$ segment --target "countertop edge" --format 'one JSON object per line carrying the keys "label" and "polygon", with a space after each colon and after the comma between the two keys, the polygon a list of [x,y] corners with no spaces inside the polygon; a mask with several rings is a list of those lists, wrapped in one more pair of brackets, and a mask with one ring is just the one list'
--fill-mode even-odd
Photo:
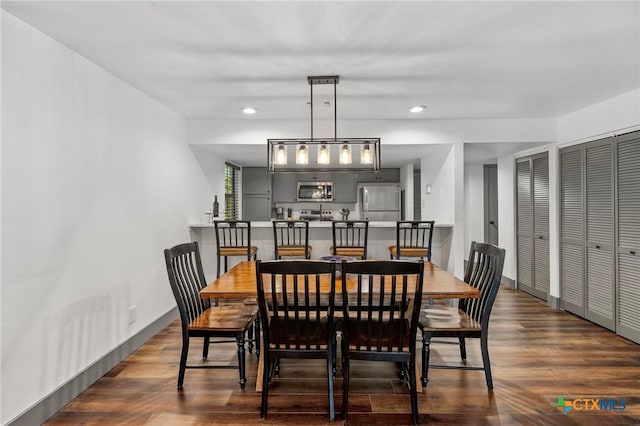
{"label": "countertop edge", "polygon": [[[369,221],[369,228],[396,228],[396,222],[394,221]],[[331,221],[311,221],[309,227],[312,228],[331,228]],[[272,228],[272,221],[251,221],[251,226],[254,228]],[[189,228],[213,228],[214,224],[205,223],[205,224],[199,223],[201,224],[188,224]],[[453,224],[446,224],[436,223],[434,227],[437,228],[453,228]]]}

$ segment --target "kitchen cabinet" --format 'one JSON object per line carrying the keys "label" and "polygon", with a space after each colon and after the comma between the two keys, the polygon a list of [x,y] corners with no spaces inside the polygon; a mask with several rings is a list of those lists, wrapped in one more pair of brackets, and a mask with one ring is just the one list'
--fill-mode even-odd
{"label": "kitchen cabinet", "polygon": [[357,194],[356,187],[357,189],[356,174],[354,173],[334,173],[333,177],[334,187],[334,202],[355,203],[357,200]]}
{"label": "kitchen cabinet", "polygon": [[263,221],[271,219],[272,202],[271,201],[271,175],[266,167],[246,167],[242,169],[242,204],[242,216],[243,220],[248,220]]}
{"label": "kitchen cabinet", "polygon": [[400,180],[400,172],[398,168],[382,168],[379,172],[367,171],[357,172],[357,181],[360,182],[371,183],[375,182],[384,183],[398,183]]}
{"label": "kitchen cabinet", "polygon": [[243,212],[242,219],[252,221],[267,221],[271,220],[271,216],[272,208],[270,195],[243,195]]}
{"label": "kitchen cabinet", "polygon": [[297,177],[295,173],[274,173],[273,176],[272,188],[273,198],[273,202],[295,202],[297,198]]}
{"label": "kitchen cabinet", "polygon": [[334,175],[330,172],[302,172],[300,173],[296,173],[297,181],[331,181]]}
{"label": "kitchen cabinet", "polygon": [[244,167],[242,170],[242,181],[243,185],[242,192],[244,194],[271,194],[271,175],[266,167]]}

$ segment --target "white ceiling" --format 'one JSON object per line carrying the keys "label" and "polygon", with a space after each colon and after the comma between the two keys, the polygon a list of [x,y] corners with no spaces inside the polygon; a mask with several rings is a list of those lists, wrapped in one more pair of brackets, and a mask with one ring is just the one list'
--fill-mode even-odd
{"label": "white ceiling", "polygon": [[[203,1],[68,1],[2,1],[2,8],[188,118],[309,120],[307,75],[338,75],[338,119],[418,119],[551,118],[558,117],[640,87],[640,1],[576,1],[492,2],[426,1],[402,2],[342,1],[338,2],[294,1],[231,2]],[[419,116],[408,112],[409,106],[422,103],[429,108]],[[240,110],[250,104],[260,111],[253,117],[244,117]]]}

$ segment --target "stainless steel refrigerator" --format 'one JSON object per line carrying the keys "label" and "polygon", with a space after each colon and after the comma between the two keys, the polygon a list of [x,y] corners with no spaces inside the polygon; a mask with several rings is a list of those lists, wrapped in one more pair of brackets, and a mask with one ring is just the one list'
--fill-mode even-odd
{"label": "stainless steel refrigerator", "polygon": [[396,221],[401,219],[401,205],[400,200],[401,194],[399,185],[394,184],[390,185],[386,184],[380,184],[376,185],[363,185],[359,187],[358,196],[359,211],[361,219],[367,219],[371,221]]}

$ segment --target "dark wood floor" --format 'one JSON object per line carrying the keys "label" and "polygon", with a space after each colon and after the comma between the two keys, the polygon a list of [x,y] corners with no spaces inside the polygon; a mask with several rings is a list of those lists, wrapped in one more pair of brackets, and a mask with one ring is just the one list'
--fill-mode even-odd
{"label": "dark wood floor", "polygon": [[[501,288],[493,313],[489,337],[495,390],[487,391],[482,371],[431,370],[429,386],[419,397],[421,424],[526,425],[607,425],[640,424],[640,346],[568,313],[551,309],[543,302],[524,293]],[[257,361],[253,355],[248,362],[248,381],[246,389],[240,390],[235,369],[187,370],[184,390],[176,391],[177,364],[180,348],[179,322],[174,322],[99,380],[49,420],[48,425],[74,424],[93,425],[121,424],[169,425],[232,424],[328,424],[324,368],[321,361],[283,361],[281,376],[274,380],[269,400],[269,413],[265,421],[259,418],[260,395],[254,391]],[[348,424],[410,424],[410,408],[407,390],[397,378],[395,366],[378,363],[356,363],[352,370]],[[566,414],[555,406],[560,396],[569,402],[585,398],[623,400],[625,410],[571,410]],[[458,362],[459,356],[455,345],[437,345],[432,356],[434,361]],[[235,349],[233,344],[213,346],[213,356],[227,364],[235,364]],[[469,341],[468,356],[470,363],[481,364],[478,341]],[[341,378],[336,378],[336,410],[341,411]],[[191,351],[195,362],[201,347],[197,344]]]}

